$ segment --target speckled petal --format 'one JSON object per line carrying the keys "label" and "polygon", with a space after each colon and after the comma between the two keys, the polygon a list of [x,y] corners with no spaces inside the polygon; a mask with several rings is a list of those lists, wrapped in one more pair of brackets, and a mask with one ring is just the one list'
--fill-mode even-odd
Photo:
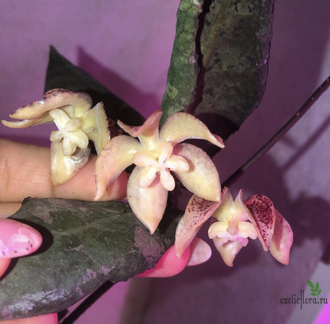
{"label": "speckled petal", "polygon": [[293,232],[289,224],[281,214],[276,210],[276,220],[274,234],[271,241],[270,246],[270,252],[275,259],[281,263],[287,265],[289,262],[290,251],[293,241]]}
{"label": "speckled petal", "polygon": [[133,157],[138,150],[141,150],[142,146],[137,140],[131,137],[125,135],[121,135],[113,138],[109,141],[101,152],[96,161],[96,167],[95,171],[96,181],[96,187],[97,187],[95,199],[93,200],[98,200],[102,198],[105,193],[108,186],[112,182],[119,176],[122,171],[126,168],[133,163]]}
{"label": "speckled petal", "polygon": [[157,148],[159,140],[158,141],[159,127],[159,122],[162,115],[162,110],[156,110],[145,122],[142,126],[129,126],[118,120],[118,125],[126,132],[133,137],[138,137],[143,145],[149,150],[154,150]]}
{"label": "speckled petal", "polygon": [[187,205],[184,216],[180,220],[176,230],[175,243],[176,257],[180,258],[183,253],[189,245],[207,219],[209,219],[214,211],[220,204],[219,202],[208,201],[195,195],[193,195],[190,199]]}
{"label": "speckled petal", "polygon": [[70,156],[65,156],[63,153],[63,146],[61,142],[52,142],[51,147],[51,177],[53,185],[58,185],[66,182],[72,178],[88,161],[90,154],[90,148],[83,149],[77,148],[74,153]]}
{"label": "speckled petal", "polygon": [[255,224],[256,230],[257,228],[258,237],[265,251],[268,251],[271,240],[274,233],[275,222],[276,218],[276,211],[272,202],[268,197],[258,194],[260,195],[254,195],[249,198],[245,203],[252,217],[251,221]]}
{"label": "speckled petal", "polygon": [[11,118],[18,119],[33,119],[41,117],[44,113],[49,111],[53,109],[60,108],[66,106],[72,106],[79,111],[83,113],[87,111],[91,108],[92,104],[92,100],[90,96],[85,93],[75,92],[70,91],[63,89],[52,89],[44,94],[42,99],[33,103],[22,107],[18,109],[10,115]]}
{"label": "speckled petal", "polygon": [[177,177],[187,189],[196,195],[210,201],[220,201],[221,192],[219,175],[215,166],[209,156],[202,150],[194,145],[183,143],[184,144],[179,144],[174,147],[173,154],[180,156],[188,162],[189,166],[189,171],[184,173],[174,172]]}
{"label": "speckled petal", "polygon": [[142,188],[139,184],[139,180],[144,168],[141,167],[135,167],[129,179],[127,189],[127,193],[128,201],[132,210],[136,216],[149,230],[152,235],[157,228],[163,216],[166,207],[168,192],[161,184],[158,175],[150,186],[146,188]]}
{"label": "speckled petal", "polygon": [[190,114],[182,112],[171,114],[162,127],[160,131],[160,141],[169,141],[175,143],[179,143],[187,139],[204,139],[221,148],[225,148],[222,139],[218,136],[213,134],[208,130],[207,126],[198,119]]}

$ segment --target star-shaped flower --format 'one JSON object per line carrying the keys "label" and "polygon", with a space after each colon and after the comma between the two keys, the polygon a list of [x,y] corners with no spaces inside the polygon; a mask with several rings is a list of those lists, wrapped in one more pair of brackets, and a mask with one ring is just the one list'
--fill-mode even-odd
{"label": "star-shaped flower", "polygon": [[72,178],[87,162],[90,155],[89,140],[93,141],[97,152],[100,152],[105,145],[110,139],[107,118],[104,110],[103,103],[99,103],[92,109],[92,100],[90,96],[84,93],[77,92],[73,92],[63,89],[54,89],[45,93],[42,99],[31,104],[20,108],[10,115],[11,118],[22,120],[18,121],[1,121],[6,126],[12,128],[25,128],[30,126],[54,122],[59,130],[52,132],[50,137],[51,143],[51,175],[53,184],[57,185],[65,182]]}
{"label": "star-shaped flower", "polygon": [[[205,139],[221,148],[225,147],[221,138],[216,135],[211,134],[207,127],[196,118],[187,113],[176,113],[170,116],[159,131],[159,122],[163,111],[157,110],[139,127],[128,126],[119,121],[119,126],[131,136],[124,135],[113,138],[104,148],[96,161],[96,179],[97,187],[96,200],[102,198],[109,184],[114,181],[123,170],[133,163],[136,165],[128,181],[127,194],[129,203],[133,211],[140,221],[153,233],[156,229],[164,213],[167,201],[168,191],[174,190],[175,182],[171,170],[188,190],[210,201],[220,201],[220,182],[217,170],[210,158],[202,149],[190,144],[179,144],[183,141],[190,138]],[[132,137],[138,137],[139,141]]]}
{"label": "star-shaped flower", "polygon": [[248,244],[248,238],[255,239],[259,239],[265,251],[269,249],[274,258],[284,264],[289,264],[289,255],[293,240],[293,235],[292,230],[289,224],[275,208],[271,200],[267,197],[263,195],[256,195],[252,196],[244,203],[242,189],[234,200],[228,188],[225,187],[222,192],[222,197],[221,202],[213,202],[207,201],[197,196],[193,196],[188,203],[185,213],[178,225],[176,233],[176,252],[178,257],[180,257],[206,220],[212,216],[212,223],[208,232],[210,239],[213,239],[214,243],[225,263],[229,266],[233,266],[233,261],[240,250]]}

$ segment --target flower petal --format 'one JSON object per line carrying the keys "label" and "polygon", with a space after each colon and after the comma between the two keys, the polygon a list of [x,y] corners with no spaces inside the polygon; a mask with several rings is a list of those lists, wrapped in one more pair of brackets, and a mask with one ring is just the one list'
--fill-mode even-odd
{"label": "flower petal", "polygon": [[263,195],[252,195],[245,203],[251,215],[251,221],[255,224],[256,230],[257,228],[258,237],[265,251],[268,251],[269,246],[273,236],[276,218],[276,211],[272,202],[269,198]]}
{"label": "flower petal", "polygon": [[173,191],[175,187],[175,181],[173,177],[168,170],[165,169],[160,172],[160,181],[163,187],[168,191]]}
{"label": "flower petal", "polygon": [[204,139],[221,148],[225,148],[222,139],[218,136],[213,134],[208,130],[207,126],[198,119],[190,114],[182,112],[171,114],[162,127],[160,131],[160,141],[168,141],[176,143],[179,143],[187,139]]}
{"label": "flower petal", "polygon": [[228,239],[231,235],[227,232],[228,224],[227,222],[217,221],[215,221],[210,227],[208,231],[208,235],[210,239],[212,239],[216,237],[220,238],[223,237],[228,237]]}
{"label": "flower petal", "polygon": [[157,162],[155,153],[148,151],[144,150],[140,150],[134,155],[133,159],[133,163],[138,166],[143,167],[151,166],[158,167],[158,162]]}
{"label": "flower petal", "polygon": [[49,114],[53,119],[56,126],[61,131],[70,120],[70,118],[65,112],[60,109],[54,109],[50,111],[49,110]]}
{"label": "flower petal", "polygon": [[258,235],[254,225],[247,221],[243,222],[238,222],[237,227],[239,232],[239,236],[242,238],[247,238],[256,239]]}
{"label": "flower petal", "polygon": [[176,255],[179,259],[184,252],[198,232],[201,227],[205,222],[206,220],[210,218],[215,209],[219,206],[220,202],[208,201],[193,194],[188,203],[186,208],[185,213],[179,222],[176,230],[175,241],[175,245]]}
{"label": "flower petal", "polygon": [[158,170],[158,168],[153,166],[146,166],[148,167],[144,167],[142,173],[141,171],[141,176],[139,181],[139,185],[144,188],[149,186],[153,182],[156,177]]}
{"label": "flower petal", "polygon": [[243,201],[243,190],[241,189],[233,202],[233,197],[230,191],[227,187],[224,187],[222,191],[221,198],[222,203],[212,216],[220,221],[226,221],[231,222],[229,221],[234,220],[237,222],[242,222],[249,221],[253,222],[253,218],[252,218],[250,213]]}
{"label": "flower petal", "polygon": [[96,161],[96,167],[95,171],[96,181],[96,195],[94,200],[98,200],[102,198],[105,193],[108,186],[112,182],[117,178],[122,171],[126,168],[133,163],[133,157],[138,150],[141,150],[142,146],[136,139],[130,137],[125,135],[121,135],[113,138],[108,142],[101,152]]}
{"label": "flower petal", "polygon": [[281,263],[287,265],[289,262],[290,251],[293,241],[293,232],[289,224],[281,214],[276,210],[276,220],[274,234],[271,241],[270,246],[270,252],[275,259]]}
{"label": "flower petal", "polygon": [[88,94],[79,92],[74,92],[63,89],[52,89],[44,94],[42,99],[33,103],[22,107],[18,109],[10,115],[11,118],[18,119],[33,119],[41,117],[44,113],[49,111],[53,109],[60,108],[66,106],[73,106],[75,111],[76,109],[82,113],[87,111],[91,108],[92,104],[92,99]]}
{"label": "flower petal", "polygon": [[138,137],[143,145],[149,150],[154,150],[157,148],[159,140],[158,141],[159,127],[159,122],[162,115],[162,110],[156,110],[144,123],[142,126],[129,126],[118,120],[118,125],[126,132],[133,137]]}
{"label": "flower petal", "polygon": [[184,143],[185,144],[179,144],[174,147],[173,154],[183,157],[189,164],[189,171],[184,173],[174,172],[177,177],[187,189],[196,195],[210,201],[220,201],[220,183],[218,171],[209,156],[201,149],[193,145]]}
{"label": "flower petal", "polygon": [[77,145],[79,148],[84,149],[88,146],[89,142],[87,135],[81,130],[77,130],[77,131],[67,133],[65,136],[66,137],[73,143]]}
{"label": "flower petal", "polygon": [[99,102],[95,107],[90,110],[85,114],[84,113],[81,117],[83,121],[81,126],[81,130],[85,132],[89,139],[93,141],[97,154],[100,154],[105,145],[109,142],[110,138],[110,134],[108,126],[108,120],[105,112],[103,103]]}
{"label": "flower petal", "polygon": [[221,194],[221,204],[213,214],[213,217],[220,221],[227,221],[231,218],[233,213],[234,213],[235,209],[233,197],[230,191],[227,187],[224,187]]}
{"label": "flower petal", "polygon": [[168,159],[167,159],[163,166],[166,168],[168,168],[173,171],[180,172],[188,172],[189,170],[189,163],[183,158],[179,156],[173,155]]}
{"label": "flower petal", "polygon": [[58,185],[64,183],[72,178],[88,161],[90,154],[90,148],[83,149],[77,148],[74,153],[70,156],[65,156],[63,153],[63,146],[61,142],[51,142],[51,177],[53,185]]}
{"label": "flower petal", "polygon": [[132,210],[136,216],[149,230],[152,235],[157,228],[163,216],[166,206],[168,193],[166,189],[164,189],[160,182],[158,175],[150,186],[146,188],[142,188],[139,184],[139,180],[143,171],[144,167],[135,167],[129,179],[127,189],[127,193],[128,201]]}
{"label": "flower petal", "polygon": [[168,159],[171,155],[173,151],[173,147],[172,143],[168,142],[161,142],[163,143],[159,143],[156,150],[156,154],[158,158],[159,163],[161,164],[165,163],[163,162]]}
{"label": "flower petal", "polygon": [[40,118],[34,119],[28,119],[17,121],[11,121],[1,120],[2,124],[7,127],[12,128],[25,128],[36,125],[51,123],[53,122],[53,118],[48,114],[46,114],[46,115]]}
{"label": "flower petal", "polygon": [[213,241],[223,260],[227,266],[231,267],[233,266],[233,262],[236,256],[243,246],[240,242],[234,241],[229,241],[226,243],[224,245],[221,238],[214,238]]}

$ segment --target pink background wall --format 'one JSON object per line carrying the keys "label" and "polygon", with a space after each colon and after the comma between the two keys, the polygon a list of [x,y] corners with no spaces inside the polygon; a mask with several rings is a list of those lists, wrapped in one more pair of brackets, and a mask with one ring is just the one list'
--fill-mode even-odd
{"label": "pink background wall", "polygon": [[[96,305],[89,309],[77,323],[119,324],[134,323],[263,323],[310,323],[316,320],[321,308],[311,304],[301,310],[291,305],[280,305],[280,298],[298,294],[302,288],[309,294],[305,279],[319,281],[323,298],[330,294],[329,267],[320,260],[330,241],[330,149],[330,113],[329,109],[330,91],[328,91],[290,132],[267,154],[256,163],[232,188],[235,194],[239,188],[244,188],[246,196],[256,193],[263,193],[271,197],[276,206],[292,225],[295,235],[290,265],[286,267],[280,265],[268,254],[263,252],[259,242],[251,242],[239,255],[233,268],[227,268],[215,251],[211,261],[201,266],[187,269],[180,275],[167,279],[134,279],[126,283],[120,283],[108,292]],[[158,108],[164,91],[175,28],[175,15],[179,1],[106,0],[82,1],[72,0],[44,1],[2,0],[0,4],[0,92],[1,98],[0,119],[6,119],[9,113],[23,105],[42,98],[49,48],[51,44],[70,60],[84,69],[108,88],[146,116]],[[290,1],[277,0],[275,8],[274,35],[271,54],[268,85],[262,105],[243,125],[240,131],[230,138],[225,149],[215,158],[223,181],[256,150],[291,116],[330,73],[329,11],[330,5],[327,1],[294,0]],[[43,126],[22,130],[10,130],[0,125],[0,137],[48,145],[49,128]],[[323,309],[323,320],[329,310]],[[322,323],[322,316],[316,323]]]}

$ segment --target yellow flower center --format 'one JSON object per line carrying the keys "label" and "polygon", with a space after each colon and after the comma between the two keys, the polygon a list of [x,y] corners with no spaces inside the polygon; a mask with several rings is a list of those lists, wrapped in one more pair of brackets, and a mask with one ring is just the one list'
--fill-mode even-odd
{"label": "yellow flower center", "polygon": [[49,112],[49,114],[54,120],[54,122],[58,129],[58,131],[54,131],[51,133],[50,140],[54,142],[62,142],[63,148],[63,153],[65,156],[69,156],[73,154],[78,147],[82,149],[86,149],[88,145],[89,141],[87,135],[81,130],[78,128],[81,126],[81,122],[79,118],[74,118],[70,119],[68,115],[64,111],[60,109],[54,109]]}

